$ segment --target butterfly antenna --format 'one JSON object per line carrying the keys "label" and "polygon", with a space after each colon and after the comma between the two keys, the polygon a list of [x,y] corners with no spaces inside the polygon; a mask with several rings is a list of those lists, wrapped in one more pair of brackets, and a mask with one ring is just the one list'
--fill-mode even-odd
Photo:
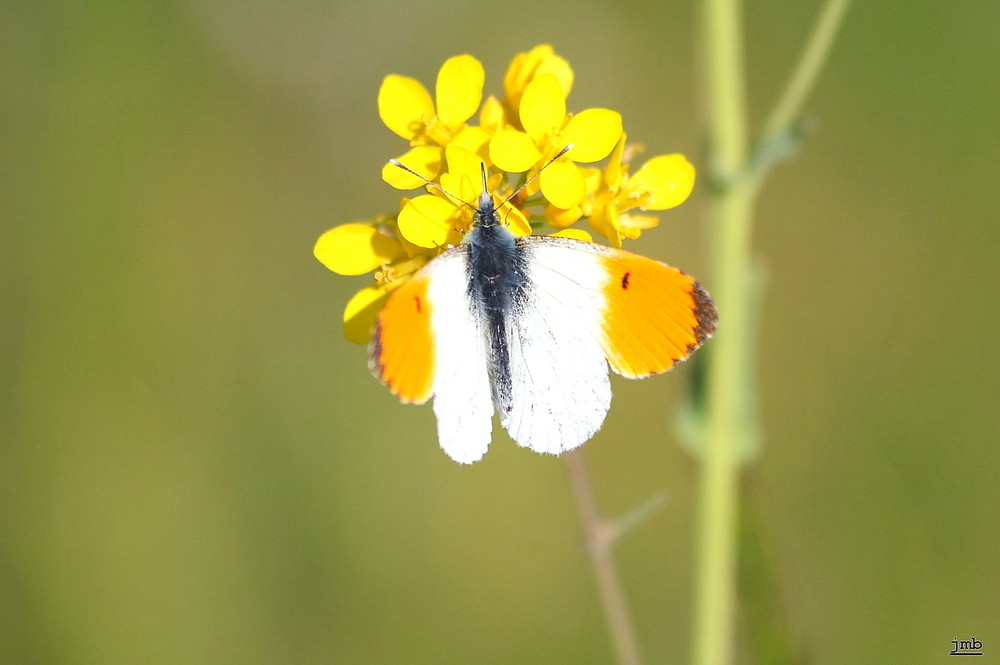
{"label": "butterfly antenna", "polygon": [[[395,159],[388,159],[389,163],[413,175],[421,180],[424,184],[433,188],[441,192],[452,199],[473,210],[477,209],[472,205],[451,193],[446,190],[436,183],[428,179],[419,173]],[[485,192],[485,166],[484,168],[484,190]]]}
{"label": "butterfly antenna", "polygon": [[550,159],[540,168],[533,174],[515,191],[502,202],[501,206],[507,203],[519,194],[545,170],[549,166],[559,158],[568,152],[573,146],[573,144],[569,144],[564,147],[554,156]]}

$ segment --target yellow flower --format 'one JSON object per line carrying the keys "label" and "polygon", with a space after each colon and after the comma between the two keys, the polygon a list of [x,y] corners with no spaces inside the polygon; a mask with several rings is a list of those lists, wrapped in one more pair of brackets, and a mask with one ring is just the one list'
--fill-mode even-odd
{"label": "yellow flower", "polygon": [[[440,168],[443,148],[455,143],[475,152],[490,138],[478,128],[467,128],[466,121],[474,115],[480,104],[485,75],[481,63],[469,54],[449,58],[439,70],[436,87],[436,107],[425,87],[418,80],[398,75],[387,76],[380,87],[378,98],[379,115],[389,129],[409,142],[413,149],[396,159],[428,179],[434,179]],[[400,189],[411,189],[415,187],[413,176],[397,168],[387,166],[383,168],[383,179],[389,184]]]}
{"label": "yellow flower", "polygon": [[546,163],[566,146],[572,146],[566,156],[548,166],[539,179],[539,189],[548,201],[559,208],[570,209],[580,204],[586,194],[584,174],[575,164],[596,162],[608,156],[622,134],[622,120],[618,112],[599,108],[588,109],[574,115],[566,112],[566,97],[572,84],[572,72],[562,59],[551,54],[551,47],[540,47],[528,54],[521,54],[512,65],[505,80],[505,89],[508,96],[504,101],[508,124],[497,131],[489,143],[489,158],[499,169],[510,172],[524,172]]}
{"label": "yellow flower", "polygon": [[695,168],[682,154],[662,155],[652,158],[640,167],[633,176],[629,176],[627,164],[622,164],[627,135],[623,133],[589,203],[583,213],[589,215],[590,225],[600,234],[608,238],[612,246],[621,248],[623,238],[636,239],[641,231],[658,225],[658,217],[628,212],[632,210],[665,210],[676,206],[685,201],[693,189],[695,178]]}
{"label": "yellow flower", "polygon": [[319,261],[333,272],[343,275],[358,275],[366,273],[400,258],[405,254],[405,250],[393,232],[393,221],[383,217],[370,221],[356,222],[340,225],[322,234],[314,246],[314,254]]}
{"label": "yellow flower", "polygon": [[337,226],[321,235],[314,247],[314,256],[330,270],[341,275],[358,275],[374,271],[376,283],[361,290],[348,302],[343,317],[345,337],[350,341],[361,344],[367,343],[378,312],[390,293],[431,258],[434,253],[412,245],[399,234],[396,220],[384,215],[369,221],[354,222]]}
{"label": "yellow flower", "polygon": [[[448,59],[438,73],[434,99],[417,80],[397,75],[386,76],[378,95],[379,115],[388,128],[408,142],[409,150],[383,167],[382,179],[399,190],[426,188],[426,192],[400,201],[398,214],[338,226],[321,235],[314,248],[315,257],[331,270],[342,275],[374,274],[374,282],[353,295],[344,312],[344,334],[350,342],[367,343],[375,318],[391,292],[436,255],[457,244],[472,227],[476,203],[482,191],[482,168],[488,172],[487,185],[502,220],[515,234],[526,235],[546,221],[559,235],[590,241],[588,232],[570,227],[583,217],[615,247],[658,223],[657,218],[641,212],[671,208],[686,199],[694,185],[694,167],[680,154],[653,157],[630,176],[621,115],[600,107],[569,114],[565,101],[575,81],[571,67],[546,44],[514,57],[503,80],[503,99],[490,96],[481,105],[485,73],[479,61],[467,54]],[[586,166],[608,158],[606,167]],[[470,124],[478,109],[478,125]]]}
{"label": "yellow flower", "polygon": [[520,104],[526,86],[536,78],[548,74],[555,76],[565,96],[569,95],[574,79],[574,74],[567,61],[554,53],[552,46],[546,44],[538,46],[526,53],[520,53],[514,57],[505,75],[503,83],[504,91],[503,107],[506,113],[508,123],[518,129],[523,129],[519,115]]}
{"label": "yellow flower", "polygon": [[[481,171],[484,161],[476,155],[462,148],[450,147],[445,150],[448,170],[440,176],[440,187],[451,196],[438,191],[411,199],[400,212],[398,225],[401,235],[419,247],[437,248],[458,244],[463,233],[471,229],[475,203],[482,190]],[[518,235],[530,234],[531,228],[523,214],[508,202],[500,211],[501,217],[510,227],[511,231]],[[490,192],[497,194],[502,175],[496,174],[486,182]]]}

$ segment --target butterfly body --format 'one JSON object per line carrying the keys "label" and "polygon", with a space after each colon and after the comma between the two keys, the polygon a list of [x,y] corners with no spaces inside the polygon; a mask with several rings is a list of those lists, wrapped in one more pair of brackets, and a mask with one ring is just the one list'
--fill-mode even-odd
{"label": "butterfly body", "polygon": [[581,445],[600,428],[612,402],[608,369],[634,379],[667,370],[685,357],[713,333],[718,315],[709,297],[691,277],[665,264],[627,252],[567,238],[515,235],[503,225],[491,195],[484,192],[477,204],[473,227],[461,244],[440,254],[394,292],[377,319],[369,354],[373,371],[404,402],[421,403],[433,397],[440,445],[454,460],[468,464],[483,457],[492,438],[492,417],[495,411],[514,442],[538,452],[557,454]]}
{"label": "butterfly body", "polygon": [[473,228],[462,243],[468,247],[467,267],[468,277],[468,292],[472,314],[477,319],[487,341],[489,367],[493,388],[493,400],[499,411],[509,407],[512,382],[510,359],[510,335],[509,322],[523,309],[528,291],[527,266],[523,252],[517,243],[514,234],[500,223],[499,215],[489,194],[484,193],[480,198],[475,215]]}

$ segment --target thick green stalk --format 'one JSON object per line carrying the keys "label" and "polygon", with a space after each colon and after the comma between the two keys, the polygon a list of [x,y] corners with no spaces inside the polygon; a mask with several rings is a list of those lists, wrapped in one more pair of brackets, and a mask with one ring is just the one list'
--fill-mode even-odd
{"label": "thick green stalk", "polygon": [[708,116],[709,180],[713,184],[710,213],[713,232],[713,272],[710,288],[720,314],[718,333],[707,348],[708,373],[706,424],[699,499],[694,604],[693,662],[697,665],[726,665],[731,662],[734,645],[736,520],[740,440],[745,434],[748,376],[748,291],[752,191],[736,183],[747,158],[747,139],[740,0],[704,0],[702,33],[704,45],[705,107]]}
{"label": "thick green stalk", "polygon": [[711,185],[710,223],[713,233],[713,280],[709,285],[720,313],[718,332],[707,350],[707,392],[699,503],[694,600],[693,659],[694,665],[727,665],[732,662],[735,644],[736,534],[740,463],[756,434],[756,423],[752,348],[755,295],[751,261],[752,212],[756,194],[770,167],[798,137],[796,126],[804,101],[816,81],[849,5],[849,0],[827,0],[789,82],[764,127],[762,138],[755,148],[756,159],[751,164],[748,149],[740,0],[704,0],[702,21],[709,177]]}
{"label": "thick green stalk", "polygon": [[750,431],[749,401],[746,391],[750,384],[748,347],[749,295],[747,287],[750,277],[748,243],[753,192],[746,188],[732,190],[715,201],[713,208],[717,229],[713,294],[720,312],[720,330],[712,342],[708,362],[705,442],[697,519],[696,561],[693,660],[697,665],[725,665],[731,662],[734,637],[736,532],[740,457]]}

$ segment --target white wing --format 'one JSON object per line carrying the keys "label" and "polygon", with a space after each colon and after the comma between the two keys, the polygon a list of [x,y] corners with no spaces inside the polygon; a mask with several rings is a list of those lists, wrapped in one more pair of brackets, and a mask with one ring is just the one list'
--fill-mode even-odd
{"label": "white wing", "polygon": [[528,263],[528,285],[523,307],[511,317],[509,332],[512,387],[510,410],[500,409],[501,422],[515,442],[536,452],[556,454],[577,447],[589,439],[601,426],[610,407],[611,395],[608,366],[600,342],[600,295],[606,273],[596,268],[593,254],[579,250],[573,244],[538,236],[518,238]]}
{"label": "white wing", "polygon": [[478,461],[486,452],[491,440],[493,408],[484,337],[479,321],[472,313],[468,293],[468,247],[460,246],[440,256],[427,266],[430,271],[428,298],[433,308],[431,315],[434,339],[435,366],[433,384],[433,410],[437,419],[440,447],[455,461],[466,464]]}

